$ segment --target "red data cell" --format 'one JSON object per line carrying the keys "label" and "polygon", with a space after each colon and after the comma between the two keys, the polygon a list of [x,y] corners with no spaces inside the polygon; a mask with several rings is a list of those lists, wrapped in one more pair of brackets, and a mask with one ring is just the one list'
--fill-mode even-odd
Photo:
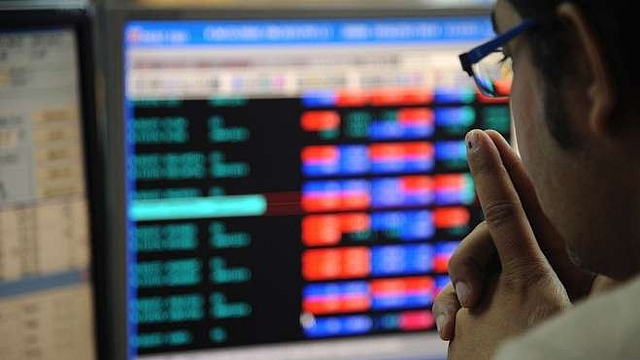
{"label": "red data cell", "polygon": [[405,108],[399,110],[397,115],[398,119],[401,123],[408,124],[431,124],[435,121],[435,116],[433,110],[426,108]]}
{"label": "red data cell", "polygon": [[372,144],[369,148],[369,156],[374,161],[378,160],[393,159],[399,161],[407,159],[433,159],[435,152],[434,146],[428,142],[404,142],[402,143],[382,143]]}
{"label": "red data cell", "polygon": [[371,267],[370,250],[365,247],[354,247],[350,248],[342,248],[342,277],[346,279],[351,278],[359,278],[368,276],[371,271]]}
{"label": "red data cell", "polygon": [[356,213],[352,214],[345,214],[340,216],[340,226],[341,232],[347,234],[363,232],[369,231],[371,228],[371,219],[369,215],[365,213]]}
{"label": "red data cell", "polygon": [[435,290],[435,283],[432,277],[415,277],[411,278],[396,278],[373,280],[371,283],[371,287],[373,295],[394,294],[425,292],[433,293]]}
{"label": "red data cell", "polygon": [[434,221],[436,228],[440,229],[447,228],[454,228],[468,225],[470,221],[470,214],[468,209],[464,207],[452,207],[450,208],[439,208],[434,211]]}
{"label": "red data cell", "polygon": [[355,213],[351,214],[341,214],[313,215],[304,217],[302,223],[302,239],[304,244],[310,247],[325,246],[329,246],[338,244],[344,234],[356,233],[369,231],[371,227],[371,220],[369,215],[365,213]]}
{"label": "red data cell", "polygon": [[365,209],[369,207],[371,202],[371,197],[369,193],[361,191],[354,191],[352,192],[346,192],[342,194],[340,210],[348,211],[349,210],[360,210]]}
{"label": "red data cell", "polygon": [[364,106],[368,104],[370,100],[370,92],[363,90],[350,89],[348,90],[342,90],[338,91],[337,96],[337,107],[360,107]]}
{"label": "red data cell", "polygon": [[302,222],[302,237],[303,243],[307,246],[326,246],[338,244],[342,236],[342,218],[338,215],[315,215],[313,216],[306,216]]}
{"label": "red data cell", "polygon": [[341,312],[352,312],[365,311],[370,309],[371,303],[371,298],[366,294],[347,294],[341,299],[340,308]]}
{"label": "red data cell", "polygon": [[383,159],[396,159],[400,160],[404,158],[405,152],[405,147],[403,143],[380,143],[370,145],[369,150],[369,156],[372,160]]}
{"label": "red data cell", "polygon": [[304,298],[302,306],[304,311],[310,313],[317,315],[322,315],[336,313],[358,312],[370,310],[371,304],[371,299],[368,293],[358,293],[348,294],[339,293],[335,294],[330,294],[319,297],[310,297]]}
{"label": "red data cell", "polygon": [[318,315],[341,312],[342,306],[342,299],[338,296],[328,296],[321,299],[303,299],[303,310],[306,312]]}
{"label": "red data cell", "polygon": [[340,124],[340,116],[337,112],[333,111],[308,111],[303,114],[301,119],[301,123],[302,129],[306,131],[313,132],[329,130],[335,130],[339,128]]}
{"label": "red data cell", "polygon": [[301,153],[301,159],[305,162],[313,163],[316,162],[335,162],[339,161],[340,154],[339,150],[337,146],[323,145],[317,146],[309,146],[304,148]]}
{"label": "red data cell", "polygon": [[431,143],[425,142],[416,142],[412,143],[404,143],[404,150],[406,155],[412,158],[433,158],[435,152],[434,147]]}
{"label": "red data cell", "polygon": [[365,277],[369,275],[371,271],[370,250],[365,247],[349,247],[351,248],[328,249],[320,249],[308,250],[303,253],[302,264],[302,270],[303,276],[307,281],[328,280],[348,279]]}
{"label": "red data cell", "polygon": [[371,104],[375,106],[398,106],[419,105],[423,105],[432,102],[433,98],[433,93],[429,90],[418,88],[381,88],[373,91],[371,97]]}
{"label": "red data cell", "polygon": [[415,192],[433,191],[434,187],[434,181],[430,176],[414,175],[412,176],[405,176],[401,178],[402,184],[402,190],[410,193]]}
{"label": "red data cell", "polygon": [[435,183],[436,188],[441,189],[464,189],[467,184],[466,179],[463,174],[439,174],[434,177]]}
{"label": "red data cell", "polygon": [[342,274],[342,258],[340,249],[324,249],[320,250],[309,250],[303,253],[302,262],[302,272],[305,279],[309,281],[335,279],[340,279]]}
{"label": "red data cell", "polygon": [[312,212],[319,211],[333,211],[340,210],[342,202],[342,195],[338,192],[325,192],[327,193],[315,194],[309,194],[303,195],[302,200],[302,208],[306,211]]}
{"label": "red data cell", "polygon": [[438,273],[447,273],[448,271],[448,265],[450,258],[450,256],[446,255],[441,255],[439,256],[435,256],[433,262],[433,270]]}
{"label": "red data cell", "polygon": [[403,312],[400,316],[400,327],[402,330],[406,330],[410,331],[415,330],[421,330],[428,329],[434,326],[435,323],[434,318],[431,312],[427,310],[423,310],[419,311],[415,311]]}
{"label": "red data cell", "polygon": [[430,103],[433,101],[434,97],[433,91],[427,89],[417,88],[412,89],[406,89],[403,95],[404,103],[408,105],[417,105]]}

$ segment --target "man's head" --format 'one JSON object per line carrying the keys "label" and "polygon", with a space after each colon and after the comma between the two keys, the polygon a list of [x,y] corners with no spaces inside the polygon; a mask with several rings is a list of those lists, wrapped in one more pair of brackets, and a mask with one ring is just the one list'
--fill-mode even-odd
{"label": "man's head", "polygon": [[518,25],[525,18],[533,19],[537,24],[506,45],[505,53],[513,59],[514,78],[511,93],[511,108],[517,134],[519,151],[535,184],[544,209],[567,241],[576,261],[588,269],[620,279],[640,272],[640,196],[637,188],[640,178],[640,101],[635,99],[636,86],[640,86],[640,70],[631,54],[634,42],[634,13],[629,7],[631,2],[622,0],[587,0],[565,1],[543,0],[497,0],[494,10],[494,21],[497,32],[502,33]]}

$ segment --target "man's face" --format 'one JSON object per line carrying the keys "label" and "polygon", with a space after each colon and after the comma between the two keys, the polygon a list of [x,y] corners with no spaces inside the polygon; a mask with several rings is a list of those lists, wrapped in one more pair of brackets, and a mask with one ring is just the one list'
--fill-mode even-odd
{"label": "man's face", "polygon": [[[621,212],[616,206],[616,196],[609,191],[613,177],[608,179],[602,168],[609,160],[598,153],[597,142],[590,137],[587,128],[588,107],[584,105],[584,91],[567,91],[571,86],[562,89],[558,92],[562,98],[552,97],[548,81],[533,64],[530,45],[525,36],[519,36],[507,44],[506,52],[512,57],[514,73],[510,103],[519,152],[537,190],[540,201],[545,212],[565,240],[574,259],[579,265],[601,273],[613,273],[607,262],[619,252],[610,241],[609,237],[623,235],[615,233],[616,221],[622,220],[614,218]],[[494,10],[495,30],[501,34],[519,24],[523,20],[508,0],[497,0]],[[548,125],[550,116],[557,117],[550,121],[563,122],[582,144],[574,149],[563,147],[557,137],[553,136]]]}

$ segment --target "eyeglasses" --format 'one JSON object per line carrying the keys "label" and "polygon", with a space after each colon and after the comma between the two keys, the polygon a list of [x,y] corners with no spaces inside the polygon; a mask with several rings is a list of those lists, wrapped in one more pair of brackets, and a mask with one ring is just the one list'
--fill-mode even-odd
{"label": "eyeglasses", "polygon": [[525,19],[517,26],[499,35],[493,39],[485,43],[474,48],[468,52],[459,55],[459,57],[463,70],[473,77],[476,84],[483,95],[496,98],[508,96],[510,92],[513,74],[512,61],[510,57],[505,57],[502,51],[502,47],[511,40],[533,26],[536,22],[531,19]]}

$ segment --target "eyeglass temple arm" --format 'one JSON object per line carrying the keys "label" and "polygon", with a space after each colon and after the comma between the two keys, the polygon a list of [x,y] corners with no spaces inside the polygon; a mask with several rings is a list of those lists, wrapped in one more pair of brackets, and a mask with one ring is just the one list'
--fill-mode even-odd
{"label": "eyeglass temple arm", "polygon": [[525,19],[516,27],[500,35],[495,38],[472,49],[468,52],[459,55],[459,57],[463,70],[469,74],[469,76],[473,76],[472,65],[478,62],[483,58],[523,32],[536,23],[533,19]]}

